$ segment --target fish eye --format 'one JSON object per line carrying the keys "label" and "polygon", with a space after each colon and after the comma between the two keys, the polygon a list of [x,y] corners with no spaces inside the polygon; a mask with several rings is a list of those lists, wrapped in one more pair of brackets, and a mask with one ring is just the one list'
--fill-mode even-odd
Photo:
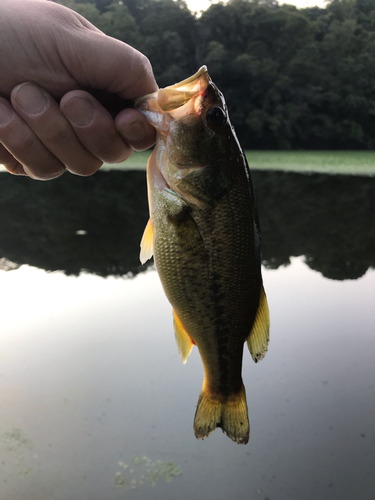
{"label": "fish eye", "polygon": [[226,114],[222,108],[218,106],[214,106],[210,108],[209,108],[206,113],[206,119],[209,126],[216,127],[221,126],[225,124],[227,120]]}

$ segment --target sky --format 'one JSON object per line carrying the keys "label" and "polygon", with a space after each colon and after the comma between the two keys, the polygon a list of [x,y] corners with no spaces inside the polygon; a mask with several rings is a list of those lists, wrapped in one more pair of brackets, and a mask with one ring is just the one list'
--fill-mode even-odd
{"label": "sky", "polygon": [[[299,8],[310,7],[316,5],[320,7],[325,7],[324,0],[290,0],[286,2],[279,0],[279,4],[286,3],[295,5]],[[210,4],[210,0],[186,0],[190,10],[195,11],[205,10]],[[214,0],[213,3],[218,3]]]}

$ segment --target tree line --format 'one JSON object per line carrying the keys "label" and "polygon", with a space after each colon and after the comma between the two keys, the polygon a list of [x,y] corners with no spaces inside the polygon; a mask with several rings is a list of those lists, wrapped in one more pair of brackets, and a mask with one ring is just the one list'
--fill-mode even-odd
{"label": "tree line", "polygon": [[190,11],[183,0],[57,0],[61,3],[79,12],[105,33],[133,46],[145,54],[151,61],[158,84],[162,87],[179,81],[194,73],[202,64],[206,64],[212,78],[225,95],[232,122],[243,147],[252,149],[375,149],[375,0],[331,0],[324,9],[318,7],[299,9],[290,5],[279,5],[276,0],[231,0],[225,4],[212,4],[200,17]]}

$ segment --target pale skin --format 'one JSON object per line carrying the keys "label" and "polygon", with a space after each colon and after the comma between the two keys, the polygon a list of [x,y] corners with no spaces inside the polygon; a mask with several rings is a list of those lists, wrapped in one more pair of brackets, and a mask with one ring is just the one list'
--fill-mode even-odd
{"label": "pale skin", "polygon": [[126,101],[156,91],[157,87],[149,61],[144,55],[124,43],[105,35],[81,16],[69,9],[46,0],[0,0],[0,161],[11,174],[30,176],[35,179],[45,180],[57,177],[67,170],[75,174],[86,176],[95,173],[104,162],[115,163],[126,160],[134,150],[145,150],[155,142],[155,131],[146,121],[142,114],[133,109],[123,109],[113,118],[109,111],[91,94],[99,90]]}

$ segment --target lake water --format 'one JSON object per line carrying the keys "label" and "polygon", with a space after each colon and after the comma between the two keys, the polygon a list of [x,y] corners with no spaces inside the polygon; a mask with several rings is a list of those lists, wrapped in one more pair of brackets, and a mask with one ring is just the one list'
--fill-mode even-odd
{"label": "lake water", "polygon": [[245,348],[243,374],[247,394],[251,431],[248,446],[235,444],[218,429],[204,441],[194,439],[193,420],[204,372],[196,348],[183,366],[174,341],[171,312],[152,264],[141,266],[138,261],[139,242],[147,217],[145,172],[100,172],[88,179],[67,175],[45,184],[0,173],[0,304],[0,500],[160,500],[190,499],[219,500],[374,500],[375,490],[375,222],[375,178],[363,177],[286,174],[281,172],[253,172],[263,234],[264,281],[271,313],[271,339],[269,351],[262,363],[254,364]]}

